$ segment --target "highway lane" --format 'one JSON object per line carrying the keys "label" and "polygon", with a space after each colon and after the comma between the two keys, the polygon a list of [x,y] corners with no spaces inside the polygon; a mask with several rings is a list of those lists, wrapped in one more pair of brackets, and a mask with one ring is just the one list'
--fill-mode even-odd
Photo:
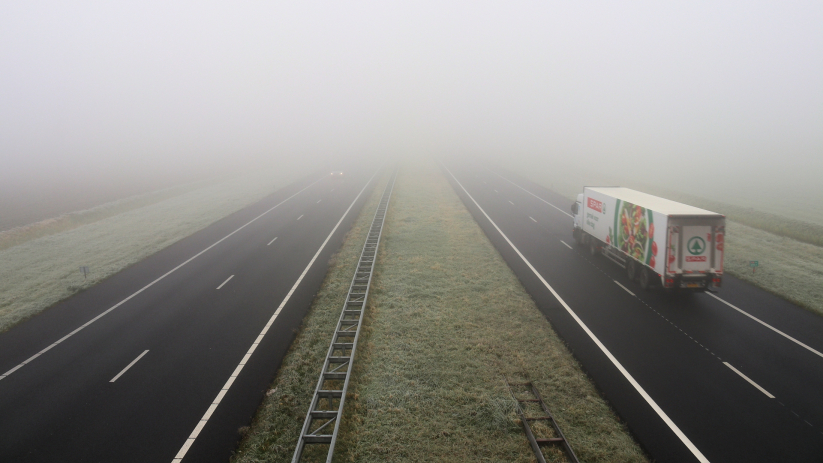
{"label": "highway lane", "polygon": [[[7,376],[0,381],[0,461],[116,461],[121,462],[172,461],[186,445],[194,430],[198,437],[185,449],[183,461],[227,461],[239,438],[238,428],[248,425],[326,272],[328,258],[336,250],[374,186],[376,169],[360,172],[350,168],[345,180],[333,180],[323,172],[283,189],[132,266],[96,286],[69,299],[0,336],[0,372]],[[162,276],[167,276],[9,375],[11,369]],[[221,393],[256,339],[260,342],[226,392]],[[262,340],[261,332],[287,295],[289,299]],[[311,261],[311,265],[300,284],[294,286]],[[218,397],[221,403],[210,413],[210,406]],[[209,420],[197,430],[206,413]]]}
{"label": "highway lane", "polygon": [[[463,201],[598,386],[653,458],[662,461],[767,461],[822,461],[823,453],[823,355],[822,318],[726,275],[719,297],[759,319],[760,323],[706,293],[679,298],[657,292],[644,293],[636,283],[629,281],[621,267],[601,256],[592,257],[572,243],[568,200],[510,173],[494,173],[481,166],[449,165],[445,173]],[[503,237],[502,232],[556,292],[640,387],[636,388],[553,295]]]}

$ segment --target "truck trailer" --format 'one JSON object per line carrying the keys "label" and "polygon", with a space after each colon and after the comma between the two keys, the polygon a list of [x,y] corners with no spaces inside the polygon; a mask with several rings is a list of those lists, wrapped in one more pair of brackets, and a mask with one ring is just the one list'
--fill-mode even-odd
{"label": "truck trailer", "polygon": [[645,291],[656,285],[670,290],[704,291],[720,287],[723,273],[723,254],[726,216],[623,187],[586,187],[572,206],[574,217],[573,236],[578,245],[587,246],[592,255],[603,254],[625,268],[630,279],[637,280]]}

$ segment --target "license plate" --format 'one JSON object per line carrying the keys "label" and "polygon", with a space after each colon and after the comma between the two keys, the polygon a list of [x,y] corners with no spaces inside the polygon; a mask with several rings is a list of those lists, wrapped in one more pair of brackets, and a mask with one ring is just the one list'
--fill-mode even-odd
{"label": "license plate", "polygon": [[699,283],[686,283],[686,287],[689,288],[699,288],[703,286]]}

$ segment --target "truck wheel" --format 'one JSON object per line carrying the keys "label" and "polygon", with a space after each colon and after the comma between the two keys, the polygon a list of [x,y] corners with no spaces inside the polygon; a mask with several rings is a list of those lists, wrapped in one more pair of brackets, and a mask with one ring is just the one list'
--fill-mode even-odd
{"label": "truck wheel", "polygon": [[636,263],[633,259],[629,258],[625,266],[628,278],[632,281],[636,281],[638,271]]}
{"label": "truck wheel", "polygon": [[641,268],[639,278],[640,285],[643,290],[648,291],[650,290],[652,281],[650,272],[645,268]]}

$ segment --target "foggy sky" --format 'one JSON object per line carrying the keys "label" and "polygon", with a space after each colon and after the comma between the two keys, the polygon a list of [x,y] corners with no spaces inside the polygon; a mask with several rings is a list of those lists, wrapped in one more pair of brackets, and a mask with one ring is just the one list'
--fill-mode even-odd
{"label": "foggy sky", "polygon": [[823,196],[823,32],[823,2],[485,2],[479,1],[351,2],[2,2],[0,16],[0,183],[32,185],[69,178],[86,182],[207,173],[253,166],[295,156],[324,157],[358,154],[416,156],[457,154],[496,159],[553,159],[568,165],[669,180],[675,187],[700,182],[710,192],[722,186],[764,188]]}

